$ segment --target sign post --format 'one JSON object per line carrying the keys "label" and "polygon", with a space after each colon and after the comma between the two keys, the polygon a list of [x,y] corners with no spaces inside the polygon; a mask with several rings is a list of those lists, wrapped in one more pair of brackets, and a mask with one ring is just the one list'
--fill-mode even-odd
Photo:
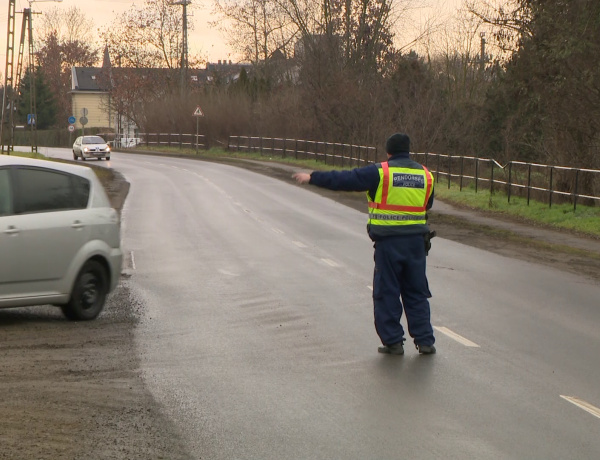
{"label": "sign post", "polygon": [[73,143],[72,142],[72,133],[74,132],[75,128],[74,124],[76,121],[76,120],[75,116],[69,116],[68,119],[69,127],[68,125],[69,137],[69,144]]}
{"label": "sign post", "polygon": [[86,108],[82,108],[81,111],[81,115],[82,115],[79,120],[82,126],[82,135],[84,135],[84,127],[88,122],[89,121],[87,117],[88,113],[88,109]]}
{"label": "sign post", "polygon": [[199,119],[204,116],[204,114],[200,106],[197,106],[197,107],[193,114],[196,118],[197,123],[196,140],[196,154],[198,154],[199,126]]}

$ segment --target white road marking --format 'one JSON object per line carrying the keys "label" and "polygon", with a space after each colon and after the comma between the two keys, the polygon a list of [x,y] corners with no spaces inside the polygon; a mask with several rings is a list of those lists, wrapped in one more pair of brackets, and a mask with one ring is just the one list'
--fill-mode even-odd
{"label": "white road marking", "polygon": [[281,230],[275,227],[271,227],[271,230],[276,233],[280,234],[284,234],[285,233]]}
{"label": "white road marking", "polygon": [[465,338],[445,327],[442,327],[434,326],[434,329],[444,334],[462,344],[468,347],[479,347],[479,345]]}
{"label": "white road marking", "polygon": [[372,292],[373,290],[373,286],[369,285],[366,287],[371,290]]}
{"label": "white road marking", "polygon": [[594,406],[578,398],[572,396],[568,396],[560,395],[560,397],[598,418],[600,418],[600,408]]}
{"label": "white road marking", "polygon": [[329,265],[333,267],[339,267],[339,265],[334,261],[330,259],[322,258],[321,259],[322,261]]}
{"label": "white road marking", "polygon": [[303,243],[299,241],[292,241],[297,247],[302,248],[306,248],[307,246]]}
{"label": "white road marking", "polygon": [[236,273],[234,273],[225,269],[218,269],[218,273],[219,272],[222,274],[229,276],[240,276]]}
{"label": "white road marking", "polygon": [[136,268],[134,254],[133,250],[132,252],[131,250],[130,255],[131,267],[134,271]]}

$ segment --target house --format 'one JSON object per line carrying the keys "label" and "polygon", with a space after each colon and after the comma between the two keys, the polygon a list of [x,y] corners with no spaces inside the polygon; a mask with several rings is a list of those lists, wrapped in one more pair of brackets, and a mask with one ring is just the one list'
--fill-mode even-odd
{"label": "house", "polygon": [[73,67],[71,71],[71,93],[72,115],[76,118],[75,126],[76,130],[88,128],[100,128],[113,129],[115,125],[111,112],[110,105],[110,95],[107,88],[100,85],[101,76],[103,68],[94,67]]}

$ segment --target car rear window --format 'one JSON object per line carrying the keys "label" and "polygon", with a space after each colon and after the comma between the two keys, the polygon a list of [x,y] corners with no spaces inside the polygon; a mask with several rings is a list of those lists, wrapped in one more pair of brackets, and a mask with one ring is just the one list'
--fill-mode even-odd
{"label": "car rear window", "polygon": [[0,169],[0,216],[8,215],[11,214],[11,193],[9,179],[9,169]]}
{"label": "car rear window", "polygon": [[35,168],[19,168],[15,170],[16,175],[15,188],[15,212],[19,214],[74,209],[82,209],[86,207],[89,199],[90,185],[88,179],[66,173]]}

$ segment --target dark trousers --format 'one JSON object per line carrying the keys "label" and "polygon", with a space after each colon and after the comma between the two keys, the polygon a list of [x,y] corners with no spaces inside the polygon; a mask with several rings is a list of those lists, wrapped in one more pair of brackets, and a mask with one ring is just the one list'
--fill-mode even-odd
{"label": "dark trousers", "polygon": [[409,332],[415,344],[432,346],[435,341],[430,319],[430,307],[428,299],[431,297],[426,276],[426,258],[423,235],[407,235],[382,239],[374,244],[375,251],[374,256],[375,264],[373,288],[374,316],[376,331],[384,345],[392,345],[404,341],[404,331],[400,321],[404,306]]}

